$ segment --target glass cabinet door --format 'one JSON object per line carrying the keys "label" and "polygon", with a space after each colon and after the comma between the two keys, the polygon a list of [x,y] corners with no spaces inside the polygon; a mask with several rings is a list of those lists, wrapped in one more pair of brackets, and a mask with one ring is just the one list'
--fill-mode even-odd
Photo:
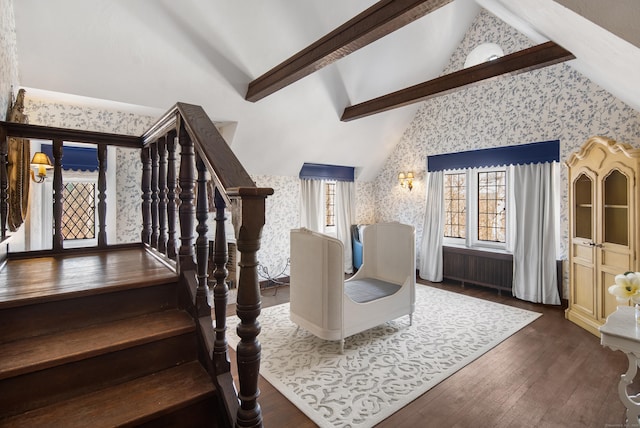
{"label": "glass cabinet door", "polygon": [[604,231],[603,236],[604,242],[628,246],[629,244],[629,226],[628,215],[629,211],[628,198],[628,181],[627,176],[615,168],[610,174],[605,177],[603,185],[604,217],[603,221]]}
{"label": "glass cabinet door", "polygon": [[593,240],[593,183],[590,177],[585,174],[581,174],[574,182],[574,201],[575,205],[574,210],[574,236],[578,238],[583,238],[589,240]]}

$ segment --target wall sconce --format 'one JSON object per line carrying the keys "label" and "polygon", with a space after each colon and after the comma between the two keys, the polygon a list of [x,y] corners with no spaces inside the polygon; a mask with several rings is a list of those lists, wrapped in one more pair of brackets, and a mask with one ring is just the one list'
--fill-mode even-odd
{"label": "wall sconce", "polygon": [[46,178],[46,170],[54,168],[49,158],[45,153],[41,152],[36,152],[33,157],[31,161],[31,167],[38,167],[37,179],[35,178],[35,174],[33,168],[31,171],[31,177],[34,182],[38,183],[42,183]]}
{"label": "wall sconce", "polygon": [[409,189],[409,191],[411,191],[413,187],[413,182],[414,176],[412,172],[407,172],[406,174],[401,172],[398,176],[399,184],[400,182],[401,187],[405,188],[405,187]]}

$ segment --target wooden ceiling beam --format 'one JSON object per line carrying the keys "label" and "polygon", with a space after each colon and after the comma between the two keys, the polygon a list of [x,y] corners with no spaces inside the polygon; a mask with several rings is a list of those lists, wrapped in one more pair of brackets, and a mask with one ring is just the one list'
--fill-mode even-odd
{"label": "wooden ceiling beam", "polygon": [[377,3],[309,46],[254,80],[250,84],[245,98],[249,101],[255,102],[369,44],[451,2],[453,0],[382,0]]}
{"label": "wooden ceiling beam", "polygon": [[490,79],[505,75],[516,75],[576,58],[572,53],[553,42],[547,42],[542,44],[517,52],[425,82],[364,102],[345,108],[341,120],[348,121],[364,117],[450,93]]}

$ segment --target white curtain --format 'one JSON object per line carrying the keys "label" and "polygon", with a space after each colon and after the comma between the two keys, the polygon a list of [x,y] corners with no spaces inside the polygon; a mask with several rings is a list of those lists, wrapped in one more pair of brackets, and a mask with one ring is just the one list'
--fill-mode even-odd
{"label": "white curtain", "polygon": [[419,274],[422,279],[434,282],[441,282],[443,278],[443,269],[442,252],[444,228],[444,175],[443,171],[435,171],[427,173],[426,196],[426,208],[423,231],[419,265]]}
{"label": "white curtain", "polygon": [[353,273],[352,247],[351,238],[351,225],[355,223],[355,187],[353,182],[336,181],[335,208],[335,217],[337,238],[344,244],[344,269],[345,273]]}
{"label": "white curtain", "polygon": [[313,180],[301,179],[301,195],[300,218],[300,226],[318,232],[323,232],[325,223],[324,214],[325,210],[324,203],[324,182],[320,180]]}
{"label": "white curtain", "polygon": [[557,177],[555,163],[538,163],[540,164],[519,165],[513,167],[513,189],[517,189],[514,193],[514,224],[512,228],[515,232],[513,243],[514,270],[513,291],[515,297],[532,302],[559,305],[560,300],[557,288],[556,267],[556,253],[558,238],[555,233],[559,230],[556,226],[557,206],[557,198],[555,193]]}

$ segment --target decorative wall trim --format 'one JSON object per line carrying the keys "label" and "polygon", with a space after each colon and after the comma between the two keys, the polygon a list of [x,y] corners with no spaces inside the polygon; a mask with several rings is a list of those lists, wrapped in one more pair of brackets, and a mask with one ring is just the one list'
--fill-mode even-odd
{"label": "decorative wall trim", "polygon": [[510,146],[489,148],[483,149],[433,155],[427,157],[427,170],[430,172],[435,171],[459,169],[482,167],[490,167],[508,165],[519,165],[552,162],[559,162],[560,158],[560,140],[554,140],[552,141],[540,142]]}
{"label": "decorative wall trim", "polygon": [[299,176],[300,179],[330,180],[354,182],[354,167],[308,163],[304,163],[300,171]]}
{"label": "decorative wall trim", "polygon": [[[97,148],[84,147],[64,146],[63,151],[62,168],[66,170],[89,171],[93,172],[98,170]],[[51,144],[42,143],[41,146],[41,151],[48,155],[50,159],[53,159],[53,148]]]}

